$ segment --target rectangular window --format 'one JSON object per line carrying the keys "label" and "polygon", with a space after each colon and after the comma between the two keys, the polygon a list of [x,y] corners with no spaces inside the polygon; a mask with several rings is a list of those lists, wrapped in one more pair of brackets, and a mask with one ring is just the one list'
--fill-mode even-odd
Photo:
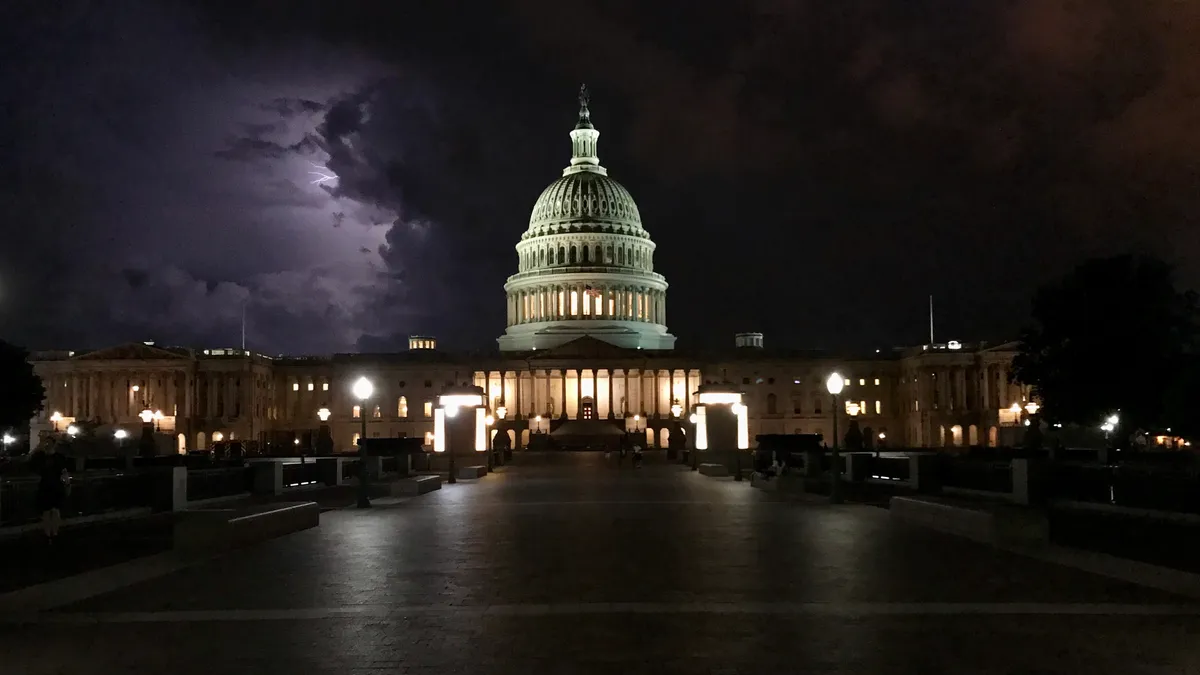
{"label": "rectangular window", "polygon": [[423,412],[425,417],[428,418],[433,416],[433,403],[430,401],[424,401]]}
{"label": "rectangular window", "polygon": [[356,405],[352,409],[352,417],[356,419],[361,417],[361,410],[360,406]]}
{"label": "rectangular window", "polygon": [[307,385],[307,391],[314,391],[314,383],[310,382]]}
{"label": "rectangular window", "polygon": [[875,386],[879,386],[880,384],[880,380],[879,378],[875,378],[874,380],[874,384]]}
{"label": "rectangular window", "polygon": [[579,309],[579,305],[578,300],[579,300],[577,291],[570,291],[570,316],[578,316]]}
{"label": "rectangular window", "polygon": [[878,415],[882,414],[881,411],[881,401],[877,400],[875,402],[875,414]]}
{"label": "rectangular window", "polygon": [[859,385],[861,386],[865,386],[865,378],[860,378],[859,381]]}
{"label": "rectangular window", "polygon": [[859,402],[860,411],[864,415],[868,413],[868,409],[866,405],[866,401],[864,400]]}
{"label": "rectangular window", "polygon": [[299,391],[299,383],[293,383],[292,388],[293,391]]}
{"label": "rectangular window", "polygon": [[852,380],[850,378],[846,378],[844,382],[844,386],[849,388],[852,384]]}
{"label": "rectangular window", "polygon": [[329,384],[328,382],[324,382],[323,384],[322,382],[322,391],[328,391],[329,389]]}

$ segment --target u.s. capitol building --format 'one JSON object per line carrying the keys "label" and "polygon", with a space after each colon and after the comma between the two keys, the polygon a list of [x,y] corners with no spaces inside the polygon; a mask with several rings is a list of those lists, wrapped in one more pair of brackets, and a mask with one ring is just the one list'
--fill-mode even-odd
{"label": "u.s. capitol building", "polygon": [[[571,162],[535,202],[527,229],[516,244],[517,270],[505,283],[507,325],[495,352],[456,355],[438,350],[434,337],[412,336],[406,353],[271,357],[239,349],[196,349],[136,343],[89,351],[35,353],[34,366],[47,385],[46,409],[33,424],[34,434],[60,431],[73,421],[86,420],[106,426],[136,428],[144,411],[153,411],[158,429],[175,437],[178,450],[201,450],[225,439],[310,447],[325,408],[336,447],[353,447],[365,414],[369,437],[421,436],[431,444],[437,395],[448,386],[481,386],[496,420],[495,432],[508,434],[514,449],[528,448],[532,434],[565,448],[596,424],[644,434],[650,447],[665,446],[676,415],[686,416],[702,383],[729,383],[745,393],[751,438],[759,434],[831,434],[835,412],[843,431],[854,416],[867,442],[895,447],[994,445],[1020,428],[1027,391],[1008,381],[1015,346],[949,343],[859,354],[772,350],[761,333],[730,335],[730,349],[720,353],[688,353],[674,350],[675,337],[667,330],[667,279],[654,271],[655,247],[631,195],[598,161],[598,132],[583,98],[577,124],[571,132]],[[350,384],[362,375],[372,379],[376,392],[363,410],[350,394]],[[837,412],[824,382],[835,371],[846,379]]]}

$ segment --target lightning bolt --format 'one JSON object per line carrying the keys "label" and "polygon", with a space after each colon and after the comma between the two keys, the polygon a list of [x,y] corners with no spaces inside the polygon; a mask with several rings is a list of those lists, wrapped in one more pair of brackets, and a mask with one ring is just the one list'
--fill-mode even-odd
{"label": "lightning bolt", "polygon": [[317,171],[309,171],[308,174],[317,177],[310,182],[311,185],[319,185],[331,182],[337,180],[336,175],[329,174],[326,168],[310,161],[310,163]]}

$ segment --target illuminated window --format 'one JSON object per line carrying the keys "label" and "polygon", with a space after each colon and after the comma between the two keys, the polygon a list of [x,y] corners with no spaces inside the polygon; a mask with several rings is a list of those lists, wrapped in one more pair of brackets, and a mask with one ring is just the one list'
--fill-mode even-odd
{"label": "illuminated window", "polygon": [[[581,301],[582,307],[582,314],[586,316],[591,316],[591,311],[592,305],[588,291],[584,291],[582,295]],[[586,248],[583,250],[586,252]]]}
{"label": "illuminated window", "polygon": [[310,382],[307,385],[307,390],[310,391],[314,391],[314,383]]}
{"label": "illuminated window", "polygon": [[860,378],[859,381],[859,385],[861,386],[865,386],[865,380],[864,378]]}
{"label": "illuminated window", "polygon": [[352,418],[361,418],[361,410],[360,406],[356,405],[352,407]]}
{"label": "illuminated window", "polygon": [[400,396],[398,400],[397,409],[397,416],[405,419],[408,415],[408,407],[407,400],[405,396]]}
{"label": "illuminated window", "polygon": [[914,411],[920,412],[919,411],[919,400],[914,400],[914,408],[913,406]]}
{"label": "illuminated window", "polygon": [[566,291],[558,291],[558,303],[557,316],[564,316],[566,307]]}
{"label": "illuminated window", "polygon": [[293,383],[292,388],[293,391],[299,391],[299,383]]}
{"label": "illuminated window", "polygon": [[874,380],[874,384],[875,386],[879,386],[880,384],[880,380],[879,378],[875,378]]}
{"label": "illuminated window", "polygon": [[881,401],[877,400],[875,402],[875,414],[880,415],[881,413]]}
{"label": "illuminated window", "polygon": [[573,290],[570,293],[570,316],[577,316],[579,308],[578,297],[578,292]]}
{"label": "illuminated window", "polygon": [[328,391],[329,387],[329,383],[328,382],[324,382],[323,384],[322,382],[322,391]]}
{"label": "illuminated window", "polygon": [[859,403],[859,407],[860,411],[864,414],[867,414],[868,409],[866,405],[866,401],[860,401]]}
{"label": "illuminated window", "polygon": [[844,387],[848,387],[852,385],[852,381],[850,378],[846,378],[844,382]]}
{"label": "illuminated window", "polygon": [[381,410],[380,406],[375,406],[374,409],[373,413],[373,417],[378,418],[382,417],[381,416]]}
{"label": "illuminated window", "polygon": [[426,431],[424,437],[425,445],[429,445],[432,446],[434,442],[434,433],[431,431]]}
{"label": "illuminated window", "polygon": [[360,434],[359,433],[354,433],[352,436],[351,445],[357,447],[359,442],[360,436]]}
{"label": "illuminated window", "polygon": [[425,401],[424,403],[423,410],[424,416],[428,418],[433,416],[433,403],[430,401]]}

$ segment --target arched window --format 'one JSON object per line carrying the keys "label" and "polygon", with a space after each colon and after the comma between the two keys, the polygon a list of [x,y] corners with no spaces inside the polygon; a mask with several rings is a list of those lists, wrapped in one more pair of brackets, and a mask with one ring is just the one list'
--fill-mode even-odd
{"label": "arched window", "polygon": [[406,418],[408,415],[408,406],[406,396],[399,396],[397,407],[397,416],[401,418]]}
{"label": "arched window", "polygon": [[543,248],[538,250],[538,265],[545,265],[545,249]]}
{"label": "arched window", "polygon": [[361,415],[361,410],[360,406],[356,405],[352,407],[352,417],[358,419]]}
{"label": "arched window", "polygon": [[577,261],[578,251],[577,253],[577,248],[575,245],[571,245],[569,251],[568,264],[575,264]]}
{"label": "arched window", "polygon": [[602,254],[602,250],[600,245],[595,245],[594,250],[593,260],[595,263],[599,263],[603,262]]}
{"label": "arched window", "polygon": [[777,414],[777,396],[773,393],[769,393],[767,397],[767,414]]}
{"label": "arched window", "polygon": [[584,245],[581,252],[582,256],[581,263],[589,263],[589,246]]}
{"label": "arched window", "polygon": [[605,262],[611,265],[614,261],[614,249],[612,245],[609,245],[606,250],[606,255]]}
{"label": "arched window", "polygon": [[559,245],[557,259],[557,264],[564,264],[566,259],[565,247]]}
{"label": "arched window", "polygon": [[625,264],[625,249],[622,247],[618,249],[618,264],[623,265]]}

